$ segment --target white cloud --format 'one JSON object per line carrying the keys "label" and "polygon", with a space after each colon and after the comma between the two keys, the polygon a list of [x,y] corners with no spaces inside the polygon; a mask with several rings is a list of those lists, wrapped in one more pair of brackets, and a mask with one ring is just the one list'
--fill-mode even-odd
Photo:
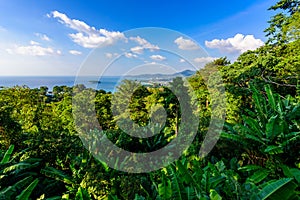
{"label": "white cloud", "polygon": [[205,41],[205,43],[206,47],[216,49],[218,49],[223,52],[232,53],[242,53],[248,50],[254,50],[258,48],[259,47],[264,45],[264,43],[262,40],[258,39],[257,39],[252,35],[246,35],[246,36],[242,34],[236,34],[233,38],[223,39],[215,39],[211,41]]}
{"label": "white cloud", "polygon": [[30,41],[30,44],[33,45],[40,45],[38,42],[34,41]]}
{"label": "white cloud", "polygon": [[56,50],[50,47],[43,47],[37,44],[36,42],[32,41],[31,40],[30,45],[26,46],[15,45],[14,47],[10,49],[6,49],[6,51],[10,54],[28,55],[31,56],[44,56],[57,55],[61,55],[61,51],[60,50]]}
{"label": "white cloud", "polygon": [[73,55],[81,55],[82,53],[82,52],[75,50],[70,50],[69,53]]}
{"label": "white cloud", "polygon": [[76,33],[69,34],[69,35],[73,41],[83,47],[88,48],[95,48],[97,47],[110,45],[114,43],[119,40],[126,40],[126,38],[123,33],[119,32],[112,31],[108,31],[104,29],[100,29],[98,30],[95,28],[88,25],[84,22],[76,19],[71,19],[66,15],[57,11],[54,11],[51,13],[53,18],[58,18],[60,23],[61,23],[74,30],[78,32]]}
{"label": "white cloud", "polygon": [[45,41],[50,41],[50,38],[46,35],[45,34],[41,36],[41,39]]}
{"label": "white cloud", "polygon": [[112,58],[113,56],[113,54],[111,53],[105,53],[105,56],[108,58]]}
{"label": "white cloud", "polygon": [[144,50],[144,48],[140,46],[137,46],[130,49],[133,53],[139,54],[142,54]]}
{"label": "white cloud", "polygon": [[199,63],[208,63],[213,61],[217,59],[218,58],[212,57],[199,57],[197,58],[196,59],[195,57],[194,62]]}
{"label": "white cloud", "polygon": [[182,63],[187,62],[183,59],[178,60],[181,62],[179,63]]}
{"label": "white cloud", "polygon": [[166,60],[166,57],[159,55],[154,55],[150,56],[150,58],[157,61],[161,61]]}
{"label": "white cloud", "polygon": [[50,39],[47,35],[39,33],[36,33],[34,34],[42,40],[45,41],[50,41]]}
{"label": "white cloud", "polygon": [[136,42],[140,45],[142,46],[150,44],[149,43],[149,42],[143,38],[142,38],[139,36],[135,37],[130,37],[129,39]]}
{"label": "white cloud", "polygon": [[128,58],[136,58],[139,57],[135,54],[130,53],[126,52],[125,51],[125,56]]}
{"label": "white cloud", "polygon": [[117,53],[105,53],[105,55],[107,58],[111,58],[119,56],[119,54]]}
{"label": "white cloud", "polygon": [[185,39],[182,37],[180,37],[178,38],[173,42],[177,44],[179,49],[186,50],[195,50],[199,49],[199,47],[196,43],[189,39]]}
{"label": "white cloud", "polygon": [[140,54],[142,54],[145,49],[147,49],[153,52],[153,51],[161,49],[156,45],[152,44],[143,38],[142,38],[139,36],[136,37],[130,37],[129,39],[132,41],[136,42],[136,43],[141,46],[137,46],[130,49],[133,53]]}
{"label": "white cloud", "polygon": [[145,48],[146,49],[159,50],[159,47],[156,45],[154,45],[149,42],[143,38],[142,38],[139,36],[135,37],[130,37],[129,39],[136,42],[137,43],[141,46]]}

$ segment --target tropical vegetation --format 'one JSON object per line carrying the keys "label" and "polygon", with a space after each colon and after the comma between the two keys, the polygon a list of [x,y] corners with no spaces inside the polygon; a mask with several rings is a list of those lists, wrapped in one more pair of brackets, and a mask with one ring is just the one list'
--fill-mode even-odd
{"label": "tropical vegetation", "polygon": [[[167,86],[148,87],[134,81],[126,80],[118,87],[115,93],[89,89],[80,84],[74,87],[60,86],[54,87],[52,96],[47,93],[48,87],[32,89],[25,86],[18,86],[0,89],[0,199],[137,199],[210,199],[214,200],[225,199],[300,199],[300,42],[299,34],[300,5],[299,0],[280,0],[269,9],[277,11],[276,15],[271,18],[266,33],[269,38],[265,45],[256,50],[243,53],[233,64],[225,57],[214,60],[188,78],[189,88],[181,78],[176,78]],[[96,152],[89,151],[82,141],[74,117],[73,92],[87,91],[81,95],[92,93],[95,113],[100,129],[89,130],[89,124],[82,121],[82,129],[92,132],[98,136],[105,134],[111,142],[125,150],[138,153],[154,151],[164,147],[177,137],[181,127],[189,126],[189,122],[182,119],[183,111],[178,103],[190,99],[178,99],[174,93],[184,91],[187,95],[190,90],[194,91],[191,101],[196,102],[191,112],[200,119],[196,135],[192,143],[179,159],[160,169],[147,173],[130,173],[113,169],[104,162],[95,158]],[[214,148],[204,157],[199,156],[199,150],[209,128],[213,107],[214,95],[218,95],[218,91],[212,92],[208,87],[206,77],[214,75],[217,71],[222,75],[223,83],[216,81],[215,85],[225,87],[226,101],[223,106],[226,110],[225,122],[218,141]],[[152,126],[161,130],[158,134],[149,138],[139,138],[130,136],[124,131],[133,129],[138,125],[143,128],[138,129],[140,134],[146,134],[148,130],[145,125],[166,120],[163,127]],[[161,112],[165,114],[151,118],[152,113]],[[127,96],[133,91],[133,96]]]}

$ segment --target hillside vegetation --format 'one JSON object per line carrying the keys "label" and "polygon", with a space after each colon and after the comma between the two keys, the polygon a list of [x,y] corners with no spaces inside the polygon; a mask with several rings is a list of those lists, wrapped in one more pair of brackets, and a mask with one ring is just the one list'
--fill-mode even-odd
{"label": "hillside vegetation", "polygon": [[[234,63],[230,63],[225,57],[214,60],[188,79],[191,88],[188,89],[181,78],[174,78],[169,87],[147,87],[130,80],[123,81],[114,94],[102,90],[94,91],[95,95],[91,100],[95,104],[96,116],[101,129],[88,129],[89,124],[82,124],[85,129],[100,137],[105,134],[115,145],[131,152],[151,152],[162,148],[179,135],[179,127],[189,127],[189,122],[181,120],[182,112],[178,100],[172,91],[195,91],[191,101],[198,102],[192,113],[200,118],[197,134],[191,145],[178,160],[163,168],[149,173],[127,173],[110,168],[107,164],[94,158],[91,152],[86,149],[81,140],[73,116],[72,93],[78,91],[92,91],[81,85],[72,87],[60,86],[53,87],[53,96],[47,95],[47,87],[32,89],[22,86],[0,89],[0,199],[137,199],[213,199],[299,199],[300,189],[300,46],[300,4],[298,0],[281,0],[269,9],[277,11],[276,15],[270,19],[266,32],[268,39],[265,45],[256,50],[243,53]],[[208,130],[212,112],[212,97],[218,93],[209,93],[206,77],[214,76],[217,71],[221,73],[223,83],[214,79],[216,88],[223,86],[226,92],[226,102],[220,106],[226,109],[225,123],[216,146],[203,158],[198,155],[203,140]],[[121,130],[117,121],[123,122],[122,127],[131,129],[129,120],[143,127],[149,124],[150,109],[154,112],[164,108],[166,115],[166,122],[159,134],[147,139],[139,139],[130,136]],[[141,128],[140,134],[145,134],[148,130]],[[132,93],[132,88],[136,88],[132,97],[127,96]],[[157,123],[164,119],[157,118]]]}

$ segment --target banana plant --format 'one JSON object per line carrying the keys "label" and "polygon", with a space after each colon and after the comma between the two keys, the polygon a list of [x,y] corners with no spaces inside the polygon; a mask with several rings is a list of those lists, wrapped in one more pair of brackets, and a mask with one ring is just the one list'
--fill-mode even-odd
{"label": "banana plant", "polygon": [[36,159],[29,159],[19,162],[14,162],[12,156],[14,148],[14,145],[11,145],[5,153],[0,163],[0,199],[20,199],[24,200],[29,198],[33,191],[36,187],[39,181],[39,178],[33,178],[38,174],[33,171],[39,164],[40,160]]}
{"label": "banana plant", "polygon": [[292,178],[281,178],[283,179],[276,180],[272,180],[262,184],[262,185],[259,186],[261,189],[259,193],[258,194],[259,199],[265,200],[266,199],[270,199],[279,200],[284,199],[295,200],[299,200],[299,193],[297,194],[295,190],[298,186],[297,185],[293,180]]}
{"label": "banana plant", "polygon": [[83,200],[90,200],[91,198],[89,193],[81,185],[83,181],[84,177],[87,172],[87,168],[89,164],[91,159],[91,155],[86,153],[85,155],[74,157],[71,159],[72,161],[69,166],[72,173],[71,175],[61,170],[57,169],[56,168],[47,166],[41,170],[41,173],[45,175],[46,177],[54,179],[60,182],[64,185],[66,189],[61,197],[62,199],[66,199],[66,200],[70,199]]}
{"label": "banana plant", "polygon": [[277,95],[273,93],[269,85],[265,85],[265,93],[266,97],[255,88],[251,87],[253,94],[253,110],[248,110],[249,115],[243,115],[243,123],[233,126],[227,131],[222,133],[221,136],[224,139],[228,139],[237,143],[244,152],[244,155],[248,154],[249,163],[254,164],[265,165],[267,160],[275,160],[281,158],[285,158],[279,162],[287,162],[292,163],[297,162],[296,159],[300,162],[298,156],[299,151],[300,125],[299,119],[300,117],[300,102],[290,97],[282,99]]}
{"label": "banana plant", "polygon": [[198,159],[194,159],[189,161],[185,158],[175,162],[175,163],[161,170],[161,176],[160,184],[158,184],[158,199],[200,199],[204,200],[209,199],[216,199],[214,200],[222,199],[222,196],[227,199],[239,199],[241,195],[240,185],[238,183],[238,174],[231,169],[227,169],[222,160],[214,164],[210,163],[206,165]]}
{"label": "banana plant", "polygon": [[62,187],[60,183],[52,179],[49,179],[40,173],[40,170],[43,168],[42,159],[34,158],[29,158],[23,159],[24,152],[13,154],[14,148],[12,144],[4,154],[2,158],[0,156],[0,199],[14,199],[25,200],[33,198],[37,198],[42,196],[53,199],[58,198],[53,195],[62,192],[58,189]]}
{"label": "banana plant", "polygon": [[[239,172],[246,177],[245,185],[250,185],[253,196],[258,199],[276,199],[283,195],[293,199],[297,192],[296,188],[300,185],[298,180],[299,170],[295,168],[295,164],[300,162],[299,157],[299,148],[300,128],[299,124],[300,112],[300,102],[290,97],[282,98],[273,93],[269,85],[266,85],[263,94],[259,92],[256,88],[251,87],[253,95],[253,110],[247,112],[250,114],[243,116],[243,123],[232,126],[227,126],[227,131],[222,133],[221,136],[224,139],[229,139],[235,143],[240,151],[242,159],[240,162]],[[255,190],[258,194],[254,194]]]}

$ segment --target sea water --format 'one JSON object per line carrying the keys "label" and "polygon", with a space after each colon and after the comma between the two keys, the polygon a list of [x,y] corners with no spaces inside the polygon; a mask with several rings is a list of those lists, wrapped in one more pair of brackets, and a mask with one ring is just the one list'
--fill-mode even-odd
{"label": "sea water", "polygon": [[73,76],[0,76],[0,87],[28,86],[30,88],[39,88],[43,86],[49,87],[48,88],[51,92],[54,86],[66,86],[71,87],[77,84],[84,84],[87,88],[101,89],[107,91],[114,92],[117,86],[122,79],[122,77],[116,76],[94,77],[86,76],[88,77],[80,77],[80,78]]}

